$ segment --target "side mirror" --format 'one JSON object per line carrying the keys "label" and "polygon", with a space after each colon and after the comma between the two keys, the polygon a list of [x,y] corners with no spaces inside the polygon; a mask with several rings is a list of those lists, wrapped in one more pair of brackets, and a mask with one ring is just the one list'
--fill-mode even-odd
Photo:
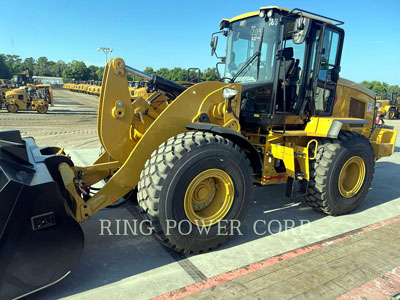
{"label": "side mirror", "polygon": [[285,60],[288,60],[293,58],[294,52],[292,47],[288,47],[278,51],[277,54],[278,57],[281,58],[285,58]]}
{"label": "side mirror", "polygon": [[336,83],[337,81],[338,83],[339,78],[339,74],[340,70],[338,68],[334,68],[330,70],[330,79],[331,81]]}
{"label": "side mirror", "polygon": [[303,43],[308,34],[310,27],[311,21],[310,19],[303,16],[300,16],[300,17],[296,19],[294,26],[293,41],[294,44],[299,44]]}
{"label": "side mirror", "polygon": [[211,49],[211,56],[213,56],[215,54],[218,42],[218,36],[214,36],[210,43]]}

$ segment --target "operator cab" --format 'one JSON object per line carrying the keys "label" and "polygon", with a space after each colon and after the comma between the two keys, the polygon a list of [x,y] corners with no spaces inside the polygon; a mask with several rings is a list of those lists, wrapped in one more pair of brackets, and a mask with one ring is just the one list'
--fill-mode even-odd
{"label": "operator cab", "polygon": [[293,115],[305,116],[310,115],[328,116],[332,114],[340,68],[340,61],[344,36],[344,31],[339,27],[343,22],[296,9],[291,11],[277,7],[264,7],[258,12],[242,15],[229,20],[223,19],[220,26],[221,31],[227,38],[226,57],[221,58],[225,65],[225,71],[222,79],[227,82],[242,84],[240,123],[245,127],[252,128],[260,127],[265,130],[273,124],[285,128],[286,116]]}
{"label": "operator cab", "polygon": [[389,97],[387,98],[391,101],[389,103],[392,105],[397,105],[399,104],[398,95],[396,92],[391,92],[390,94],[389,92]]}

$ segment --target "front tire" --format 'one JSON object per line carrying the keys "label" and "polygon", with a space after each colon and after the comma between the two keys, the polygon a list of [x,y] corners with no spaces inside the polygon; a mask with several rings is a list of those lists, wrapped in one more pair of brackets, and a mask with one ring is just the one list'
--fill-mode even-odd
{"label": "front tire", "polygon": [[[146,163],[138,184],[138,202],[146,216],[150,221],[156,236],[161,242],[179,252],[192,253],[197,253],[209,251],[226,242],[231,234],[232,225],[237,225],[243,220],[252,201],[252,185],[253,181],[250,163],[243,151],[235,144],[220,136],[202,132],[188,132],[171,138],[160,146]],[[208,234],[204,229],[201,233],[200,228],[209,230]]]}
{"label": "front tire", "polygon": [[39,105],[38,104],[37,111],[39,114],[43,114],[47,113],[48,109],[48,107],[45,103],[44,105]]}
{"label": "front tire", "polygon": [[387,114],[388,115],[388,119],[392,120],[396,119],[396,110],[394,108],[390,108]]}
{"label": "front tire", "polygon": [[348,213],[358,207],[367,195],[373,176],[375,162],[373,150],[369,141],[359,133],[347,131],[341,131],[337,139],[324,139],[320,140],[316,159],[310,163],[310,179],[309,183],[308,194],[303,196],[303,200],[312,207],[329,215],[336,216]]}

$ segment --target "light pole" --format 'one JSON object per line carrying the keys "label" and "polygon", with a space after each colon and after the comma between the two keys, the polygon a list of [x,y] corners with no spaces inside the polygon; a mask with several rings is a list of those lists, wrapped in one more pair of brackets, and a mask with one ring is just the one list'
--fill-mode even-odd
{"label": "light pole", "polygon": [[103,51],[106,57],[106,64],[108,60],[107,58],[108,54],[108,53],[112,53],[113,49],[111,48],[104,47],[101,47],[97,48],[97,51]]}

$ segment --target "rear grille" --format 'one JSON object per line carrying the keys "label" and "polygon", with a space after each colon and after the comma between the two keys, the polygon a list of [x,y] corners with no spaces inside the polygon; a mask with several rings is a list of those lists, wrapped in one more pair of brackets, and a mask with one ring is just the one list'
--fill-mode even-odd
{"label": "rear grille", "polygon": [[[353,98],[350,99],[349,117],[351,118],[355,118],[364,119],[365,115],[365,103],[363,103],[363,102]],[[363,124],[351,124],[350,127],[363,127]]]}

